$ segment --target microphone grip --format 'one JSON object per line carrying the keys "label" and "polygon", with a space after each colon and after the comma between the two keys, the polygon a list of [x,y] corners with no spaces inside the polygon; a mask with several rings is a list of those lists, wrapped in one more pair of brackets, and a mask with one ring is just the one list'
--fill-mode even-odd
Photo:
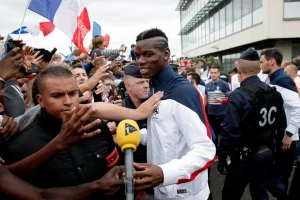
{"label": "microphone grip", "polygon": [[134,200],[134,185],[133,168],[133,151],[131,148],[127,148],[126,150],[125,148],[125,186],[126,200]]}

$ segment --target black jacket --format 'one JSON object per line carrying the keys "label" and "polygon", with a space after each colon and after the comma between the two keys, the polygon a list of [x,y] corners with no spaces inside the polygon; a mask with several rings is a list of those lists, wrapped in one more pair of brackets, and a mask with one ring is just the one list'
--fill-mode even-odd
{"label": "black jacket", "polygon": [[[44,188],[72,186],[94,181],[102,177],[111,167],[115,165],[119,158],[113,139],[107,126],[105,123],[101,123],[97,128],[101,128],[101,133],[95,137],[81,141],[60,152],[41,167],[40,169],[26,177],[25,180],[38,187]],[[2,157],[6,160],[6,164],[11,164],[23,159],[28,156],[36,152],[48,143],[60,132],[61,126],[61,122],[48,115],[45,109],[41,109],[41,112],[38,118],[30,125],[21,132],[12,138],[9,143],[2,145],[0,152]]]}

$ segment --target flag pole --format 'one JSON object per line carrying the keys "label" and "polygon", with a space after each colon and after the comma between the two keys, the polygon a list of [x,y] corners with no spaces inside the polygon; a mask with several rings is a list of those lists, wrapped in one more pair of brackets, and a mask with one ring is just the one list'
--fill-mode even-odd
{"label": "flag pole", "polygon": [[20,40],[20,36],[22,28],[26,14],[27,11],[30,4],[31,0],[28,0],[28,1],[24,14],[22,21],[21,26],[19,30],[18,40],[19,38]]}

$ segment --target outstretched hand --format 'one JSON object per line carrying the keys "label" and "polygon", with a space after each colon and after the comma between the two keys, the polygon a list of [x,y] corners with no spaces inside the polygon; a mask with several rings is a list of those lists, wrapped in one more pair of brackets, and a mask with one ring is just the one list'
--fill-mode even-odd
{"label": "outstretched hand", "polygon": [[138,118],[140,119],[144,119],[148,117],[158,106],[160,104],[160,100],[163,96],[163,92],[158,92],[156,93],[146,101],[139,106],[136,110]]}
{"label": "outstretched hand", "polygon": [[20,52],[20,48],[18,46],[7,53],[5,57],[1,60],[0,61],[0,77],[4,79],[4,80],[8,80],[15,76],[20,70],[23,64],[23,60],[22,56]]}
{"label": "outstretched hand", "polygon": [[62,127],[60,132],[57,137],[57,139],[60,145],[58,146],[62,149],[65,149],[71,145],[80,141],[81,140],[93,137],[100,133],[102,131],[99,129],[95,130],[91,132],[87,132],[89,131],[96,126],[101,122],[100,119],[98,119],[86,125],[84,125],[85,123],[91,116],[95,111],[92,107],[91,105],[87,105],[82,108],[76,113],[76,108],[74,107],[66,114],[62,122]]}

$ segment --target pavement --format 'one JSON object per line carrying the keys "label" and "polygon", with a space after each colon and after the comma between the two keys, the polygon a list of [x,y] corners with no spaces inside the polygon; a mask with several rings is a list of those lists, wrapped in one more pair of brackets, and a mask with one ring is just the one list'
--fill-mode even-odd
{"label": "pavement", "polygon": [[[210,177],[211,175],[211,183],[210,188],[213,196],[213,200],[222,200],[221,196],[223,187],[224,186],[225,176],[226,175],[221,175],[217,170],[218,161],[216,161],[212,167]],[[241,200],[252,200],[249,190],[249,188],[248,186],[245,190],[245,191]],[[270,200],[276,200],[270,193],[269,196]]]}

